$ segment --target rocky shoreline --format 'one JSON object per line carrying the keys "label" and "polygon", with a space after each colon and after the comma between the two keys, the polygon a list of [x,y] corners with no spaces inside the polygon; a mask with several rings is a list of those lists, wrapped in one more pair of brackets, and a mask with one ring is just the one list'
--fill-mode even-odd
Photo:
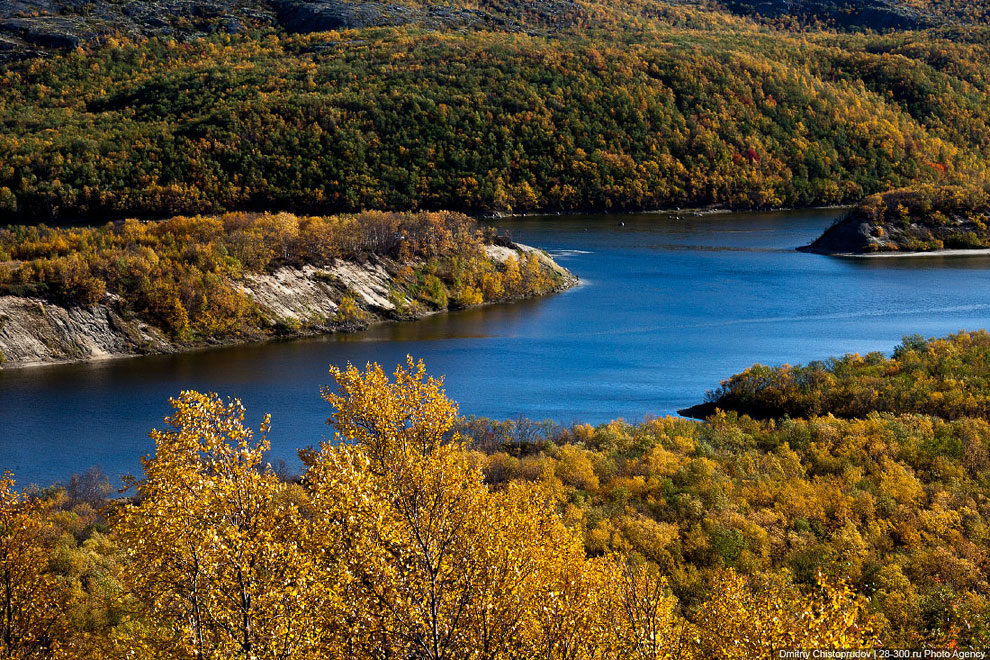
{"label": "rocky shoreline", "polygon": [[[408,265],[388,258],[376,257],[362,263],[339,260],[331,266],[323,269],[310,265],[278,268],[272,272],[247,274],[240,285],[273,325],[267,331],[260,329],[219,339],[197,340],[178,340],[152,325],[124,313],[116,296],[108,295],[100,303],[90,306],[65,306],[34,297],[0,296],[0,370],[63,363],[80,362],[154,354],[178,353],[213,346],[258,343],[278,339],[357,331],[378,323],[414,320],[447,310],[421,308],[410,311],[403,308],[406,301],[393,285],[400,270]],[[557,284],[550,292],[560,291],[576,285],[579,280],[542,251],[525,245],[511,243],[507,245],[487,245],[486,250],[491,259],[504,263],[510,257],[535,255],[543,269],[552,274]],[[356,314],[341,315],[341,303],[352,299],[356,306]]]}
{"label": "rocky shoreline", "polygon": [[911,258],[926,257],[950,257],[983,256],[990,255],[990,248],[972,248],[968,249],[941,249],[925,251],[908,251],[864,253],[850,252],[836,252],[824,253],[830,256],[859,259]]}
{"label": "rocky shoreline", "polygon": [[987,192],[977,187],[944,186],[936,187],[928,186],[915,189],[902,189],[868,197],[809,245],[796,248],[800,251],[842,257],[942,256],[952,256],[990,253],[990,232],[986,226],[990,218],[990,208],[987,204]]}

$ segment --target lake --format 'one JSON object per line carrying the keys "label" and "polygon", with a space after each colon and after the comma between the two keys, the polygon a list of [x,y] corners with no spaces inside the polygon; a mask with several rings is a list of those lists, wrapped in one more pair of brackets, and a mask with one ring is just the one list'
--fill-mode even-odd
{"label": "lake", "polygon": [[635,422],[647,415],[666,415],[702,400],[707,389],[754,363],[804,362],[846,352],[890,351],[905,334],[937,335],[986,327],[990,309],[990,256],[848,259],[795,252],[794,248],[812,241],[842,212],[830,210],[695,216],[666,214],[531,217],[501,220],[494,224],[520,242],[542,247],[583,280],[579,287],[551,297],[439,315],[419,322],[379,326],[362,333],[197,352],[0,372],[0,466],[14,470],[19,484],[47,483],[99,464],[112,476],[139,470],[138,458],[154,449],[147,434],[169,412],[168,397],[190,387],[242,398],[252,424],[271,412],[273,456],[293,460],[297,448],[318,443],[332,433],[324,423],[330,412],[318,389],[329,380],[327,365],[377,361],[390,369],[408,354],[425,360],[430,373],[447,376],[447,391],[464,413],[499,418],[517,417],[598,423],[621,417]]}

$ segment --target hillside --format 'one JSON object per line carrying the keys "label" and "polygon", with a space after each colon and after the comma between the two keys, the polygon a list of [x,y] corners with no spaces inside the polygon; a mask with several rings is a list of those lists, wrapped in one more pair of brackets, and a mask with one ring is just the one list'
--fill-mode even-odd
{"label": "hillside", "polygon": [[658,0],[628,0],[606,3],[595,0],[539,0],[533,3],[520,0],[398,0],[389,3],[376,0],[125,0],[14,0],[0,6],[0,61],[12,61],[100,45],[110,40],[155,38],[190,42],[213,34],[232,35],[258,30],[268,30],[283,34],[293,34],[382,27],[413,26],[435,31],[488,31],[535,34],[572,34],[586,30],[684,20],[705,23],[724,23],[732,17],[716,4]]}
{"label": "hillside", "polygon": [[[602,4],[560,1],[539,3],[481,2],[454,5],[388,4],[403,20],[369,18],[373,5],[337,2],[335,11],[366,17],[337,23],[312,16],[290,30],[285,13],[248,2],[196,12],[162,12],[180,22],[150,29],[134,8],[135,26],[59,55],[10,63],[0,70],[0,217],[9,222],[92,220],[232,211],[352,212],[368,208],[396,210],[449,209],[475,213],[635,209],[714,205],[749,208],[855,203],[865,195],[919,183],[944,184],[984,178],[990,149],[990,74],[977,63],[990,59],[990,27],[955,20],[927,30],[845,33],[762,22],[706,7],[651,2]],[[220,16],[241,17],[235,29],[215,28]],[[304,13],[330,4],[294,3]],[[90,4],[86,20],[100,13]]]}
{"label": "hillside", "polygon": [[442,30],[465,29],[490,29],[512,31],[544,31],[575,23],[586,11],[575,0],[546,0],[530,3],[507,0],[483,0],[479,2],[389,2],[342,0],[131,0],[124,2],[101,0],[78,2],[71,0],[15,0],[0,7],[0,59],[14,60],[96,45],[111,39],[138,39],[151,37],[189,41],[212,34],[238,34],[249,30],[269,28],[291,33],[304,33],[387,26],[412,25]]}
{"label": "hillside", "polygon": [[370,0],[96,0],[12,0],[0,6],[0,59],[17,59],[99,44],[111,38],[172,38],[186,41],[214,33],[235,34],[258,28],[271,28],[293,33],[389,26],[412,25],[441,30],[491,30],[542,33],[583,28],[606,17],[611,20],[651,19],[725,12],[795,27],[885,31],[986,23],[990,7],[984,0],[961,3],[932,0],[746,0],[687,2],[683,0],[628,0],[612,3],[589,0],[541,0],[533,3],[516,0],[402,0],[391,2]]}

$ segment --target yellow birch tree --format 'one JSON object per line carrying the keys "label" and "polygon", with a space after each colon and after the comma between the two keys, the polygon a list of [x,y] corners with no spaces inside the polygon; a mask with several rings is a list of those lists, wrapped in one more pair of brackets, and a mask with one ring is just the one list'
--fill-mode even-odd
{"label": "yellow birch tree", "polygon": [[145,478],[137,484],[136,500],[123,508],[114,529],[127,550],[132,589],[146,606],[154,623],[139,648],[147,656],[204,660],[234,658],[308,658],[321,646],[325,632],[310,620],[316,606],[333,609],[333,590],[322,590],[314,581],[307,556],[303,551],[307,527],[288,489],[263,462],[267,446],[268,417],[261,425],[262,438],[257,443],[243,423],[244,410],[238,401],[225,402],[215,395],[186,391],[172,401],[174,414],[166,420],[170,428],[152,433],[156,446],[156,455],[143,461]]}
{"label": "yellow birch tree", "polygon": [[46,523],[43,517],[44,501],[28,497],[14,490],[13,476],[7,471],[0,478],[0,658],[15,660],[58,658],[66,643],[68,634],[66,612],[69,595],[68,590],[49,569],[50,551],[43,543]]}

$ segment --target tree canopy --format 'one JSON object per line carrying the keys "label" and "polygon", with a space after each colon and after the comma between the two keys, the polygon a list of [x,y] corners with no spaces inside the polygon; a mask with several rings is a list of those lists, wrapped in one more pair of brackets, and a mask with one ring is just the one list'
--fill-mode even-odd
{"label": "tree canopy", "polygon": [[[15,492],[9,476],[0,483],[0,582],[6,595],[0,652],[15,658],[355,658],[542,658],[575,660],[772,657],[773,650],[791,644],[820,648],[873,648],[879,641],[876,615],[847,577],[823,571],[804,584],[785,571],[755,574],[722,565],[704,579],[705,597],[681,602],[673,573],[642,545],[589,543],[591,529],[573,519],[574,504],[594,490],[571,491],[571,480],[550,453],[538,478],[491,479],[499,454],[480,455],[457,430],[457,407],[445,396],[442,384],[411,358],[390,377],[377,365],[331,370],[337,385],[324,391],[338,436],[302,453],[305,469],[299,480],[282,480],[265,460],[267,417],[257,436],[244,425],[244,410],[238,402],[187,390],[176,397],[164,429],[154,431],[155,453],[145,459],[134,497],[107,503],[103,514],[95,512],[79,486]],[[589,474],[576,457],[591,450],[560,443],[574,465],[573,474]]]}
{"label": "tree canopy", "polygon": [[445,209],[480,212],[634,209],[715,204],[746,208],[851,203],[868,194],[918,183],[951,183],[983,178],[990,144],[987,61],[987,27],[973,24],[885,34],[797,30],[758,24],[726,15],[657,3],[625,3],[612,11],[583,5],[566,29],[520,31],[375,27],[294,35],[263,29],[182,42],[109,40],[104,45],[0,68],[0,218],[30,221],[269,210],[321,213],[370,209]]}

